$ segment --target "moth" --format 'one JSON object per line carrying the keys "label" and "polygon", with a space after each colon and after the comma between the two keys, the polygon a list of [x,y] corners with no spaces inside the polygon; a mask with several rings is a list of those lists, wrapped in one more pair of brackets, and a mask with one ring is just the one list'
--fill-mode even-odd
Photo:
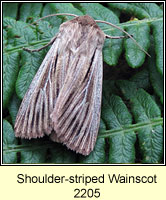
{"label": "moth", "polygon": [[[102,50],[105,38],[110,38],[115,39],[124,37],[126,36],[115,37],[106,35],[98,26],[96,22],[106,23],[119,29],[127,34],[128,37],[135,41],[129,34],[122,29],[108,22],[97,20],[96,21],[87,15],[83,16],[78,16],[71,14],[55,14],[47,16],[64,15],[70,15],[75,17],[71,20],[63,23],[60,27],[59,31],[49,44],[53,44],[45,57],[34,78],[31,83],[29,88],[24,97],[18,112],[15,123],[15,136],[28,139],[35,138],[40,138],[48,134],[52,140],[65,144],[70,149],[84,155],[89,155],[94,148],[99,130],[101,105],[102,85],[103,69]],[[35,52],[39,50],[31,50]]]}

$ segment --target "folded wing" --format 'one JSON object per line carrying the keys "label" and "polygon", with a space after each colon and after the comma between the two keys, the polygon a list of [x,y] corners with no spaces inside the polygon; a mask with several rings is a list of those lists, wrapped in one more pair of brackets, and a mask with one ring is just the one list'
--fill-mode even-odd
{"label": "folded wing", "polygon": [[72,32],[73,36],[70,42],[70,36],[68,40],[68,44],[65,51],[70,52],[68,60],[69,60],[69,64],[67,67],[67,72],[58,97],[53,111],[51,117],[53,123],[53,127],[56,133],[51,135],[51,138],[56,141],[64,143],[67,147],[80,153],[84,155],[88,155],[93,149],[96,141],[100,120],[101,97],[102,89],[102,69],[103,71],[102,62],[102,48],[104,41],[104,34],[97,28],[87,25],[85,26],[81,25],[78,29],[79,24],[72,24],[72,30],[80,30],[76,32],[70,30],[67,32]]}

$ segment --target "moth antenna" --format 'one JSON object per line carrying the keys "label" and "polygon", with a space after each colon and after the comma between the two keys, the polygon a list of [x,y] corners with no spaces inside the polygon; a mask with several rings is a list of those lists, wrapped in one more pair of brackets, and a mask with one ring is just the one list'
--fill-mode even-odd
{"label": "moth antenna", "polygon": [[109,25],[117,29],[118,29],[123,32],[130,38],[131,38],[136,45],[146,54],[150,57],[151,57],[137,42],[130,34],[121,28],[109,22],[104,21],[100,20],[95,20],[95,22],[100,23],[104,23]]}
{"label": "moth antenna", "polygon": [[78,16],[74,14],[64,13],[58,13],[56,14],[51,14],[43,17],[37,20],[30,24],[28,25],[34,25],[32,24],[36,23],[41,20],[45,19],[45,18],[54,16],[63,15],[69,16],[78,17]]}

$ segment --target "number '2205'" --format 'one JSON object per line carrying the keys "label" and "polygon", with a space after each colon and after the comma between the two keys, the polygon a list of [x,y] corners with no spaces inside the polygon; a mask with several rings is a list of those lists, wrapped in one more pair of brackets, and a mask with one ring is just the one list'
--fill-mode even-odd
{"label": "number '2205'", "polygon": [[92,197],[99,198],[100,196],[100,189],[99,188],[93,189],[83,189],[85,188],[81,189],[76,188],[75,190],[74,188],[74,192],[76,193],[74,196],[74,198],[94,198]]}

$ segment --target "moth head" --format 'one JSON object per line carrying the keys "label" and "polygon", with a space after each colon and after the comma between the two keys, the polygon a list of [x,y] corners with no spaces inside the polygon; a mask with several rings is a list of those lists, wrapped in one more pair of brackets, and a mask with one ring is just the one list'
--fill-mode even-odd
{"label": "moth head", "polygon": [[75,18],[71,21],[76,22],[77,22],[83,26],[88,26],[86,25],[91,26],[96,26],[94,27],[98,28],[98,26],[95,21],[94,19],[87,15],[83,15],[85,16],[80,16]]}

